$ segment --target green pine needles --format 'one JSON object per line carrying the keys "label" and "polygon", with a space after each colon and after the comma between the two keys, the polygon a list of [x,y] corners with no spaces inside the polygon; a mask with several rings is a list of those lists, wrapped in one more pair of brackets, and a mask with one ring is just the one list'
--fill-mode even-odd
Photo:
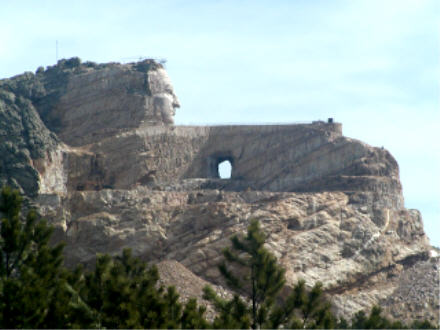
{"label": "green pine needles", "polygon": [[98,255],[94,271],[86,272],[80,266],[71,272],[63,267],[62,245],[50,246],[49,241],[53,229],[45,221],[40,218],[35,210],[29,211],[25,217],[21,213],[22,199],[18,192],[5,187],[0,193],[0,213],[2,217],[0,231],[0,328],[183,328],[208,328],[209,324],[204,317],[205,308],[197,305],[196,299],[190,299],[185,305],[179,302],[179,296],[174,287],[164,288],[158,284],[159,276],[156,266],[149,267],[138,259],[132,256],[130,250],[124,250],[120,257],[111,257],[107,255]]}
{"label": "green pine needles", "polygon": [[[53,245],[49,244],[52,228],[33,209],[22,215],[22,198],[17,191],[3,187],[0,193],[0,328],[174,328],[191,329],[214,328],[246,329],[269,328],[350,328],[346,320],[337,320],[330,311],[330,304],[324,297],[322,286],[319,282],[312,289],[307,289],[304,281],[300,281],[290,290],[285,285],[285,271],[277,262],[276,258],[264,246],[266,237],[257,221],[252,221],[245,236],[234,236],[231,241],[232,246],[224,250],[224,261],[218,266],[227,283],[236,292],[231,299],[221,299],[209,285],[204,290],[204,297],[212,302],[218,314],[211,323],[205,317],[205,307],[198,305],[196,299],[190,299],[184,304],[179,301],[179,296],[174,287],[165,288],[159,284],[159,274],[156,266],[150,266],[134,257],[128,249],[123,251],[122,256],[97,255],[95,269],[86,272],[81,266],[69,271],[63,267],[63,244]],[[402,322],[392,322],[381,316],[381,309],[375,306],[368,316],[363,312],[357,313],[350,324],[354,328],[404,328]],[[434,328],[432,324],[426,321],[412,323],[411,328]]]}
{"label": "green pine needles", "polygon": [[252,220],[245,237],[234,236],[231,240],[232,248],[226,248],[223,252],[225,260],[218,266],[227,283],[237,294],[229,301],[220,299],[210,287],[204,287],[205,299],[212,301],[219,314],[214,323],[214,328],[277,328],[281,327],[288,328],[334,328],[337,319],[330,313],[330,305],[324,298],[321,284],[317,283],[311,290],[307,292],[304,281],[300,281],[285,299],[279,294],[285,285],[285,271],[277,262],[276,257],[264,247],[266,238],[258,221]]}
{"label": "green pine needles", "polygon": [[197,306],[195,299],[190,300],[183,306],[178,300],[179,296],[174,287],[164,288],[158,285],[159,275],[156,267],[148,267],[137,258],[132,257],[130,250],[126,249],[120,257],[113,258],[107,255],[102,255],[97,258],[95,270],[84,275],[75,286],[74,297],[72,306],[74,323],[71,325],[81,328],[206,328],[208,324],[203,316],[206,308]]}
{"label": "green pine needles", "polygon": [[[224,261],[219,265],[219,269],[226,282],[235,293],[232,299],[221,299],[212,288],[207,285],[204,289],[204,298],[211,301],[218,313],[212,325],[214,328],[223,329],[251,328],[256,329],[274,329],[278,328],[303,329],[400,329],[409,327],[399,321],[391,321],[381,315],[381,308],[375,305],[368,316],[362,311],[356,313],[350,324],[344,318],[338,319],[331,313],[331,305],[324,295],[322,283],[317,282],[311,289],[307,289],[305,281],[301,280],[286,294],[289,290],[285,285],[285,271],[277,262],[276,257],[264,247],[266,238],[257,219],[250,222],[246,236],[234,236],[231,240],[232,246],[223,250]],[[439,328],[425,320],[412,322],[409,328]]]}
{"label": "green pine needles", "polygon": [[36,212],[32,209],[22,220],[21,213],[22,198],[17,191],[13,191],[9,188],[5,188],[1,191],[0,200],[0,212],[4,215],[1,220],[0,237],[0,324],[1,328],[23,328],[42,327],[45,323],[49,327],[56,327],[58,320],[59,300],[63,295],[62,290],[66,282],[67,274],[61,267],[63,261],[62,254],[63,245],[58,245],[54,247],[49,246],[49,240],[53,230],[44,220],[40,220]]}

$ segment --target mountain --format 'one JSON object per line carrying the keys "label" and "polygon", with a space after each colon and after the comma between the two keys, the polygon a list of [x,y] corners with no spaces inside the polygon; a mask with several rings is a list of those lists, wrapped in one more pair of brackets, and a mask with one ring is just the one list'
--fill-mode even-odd
{"label": "mountain", "polygon": [[[158,265],[164,281],[169,284],[175,283],[184,297],[200,295],[203,284],[212,282],[221,293],[228,294],[217,268],[222,248],[228,245],[233,234],[245,232],[251,219],[259,219],[268,237],[267,246],[286,269],[287,281],[291,287],[300,277],[309,285],[322,281],[336,313],[349,318],[357,311],[380,303],[387,315],[401,320],[426,319],[439,323],[439,261],[424,231],[420,211],[405,209],[397,162],[387,150],[373,147],[343,135],[342,124],[332,120],[293,125],[175,126],[173,118],[179,103],[163,65],[150,60],[127,64],[82,62],[77,58],[59,61],[56,65],[0,81],[0,183],[18,188],[27,196],[28,204],[39,208],[55,227],[54,241],[66,241],[66,265],[72,266],[78,263],[92,264],[97,253],[117,254],[127,247],[144,260]],[[219,179],[218,166],[225,159],[232,163],[231,179]]]}

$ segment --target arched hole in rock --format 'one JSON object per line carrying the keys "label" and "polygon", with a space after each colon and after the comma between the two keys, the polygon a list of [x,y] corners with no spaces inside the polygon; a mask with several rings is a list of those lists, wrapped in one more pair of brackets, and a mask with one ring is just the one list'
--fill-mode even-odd
{"label": "arched hole in rock", "polygon": [[232,169],[232,165],[230,161],[228,160],[224,160],[218,164],[218,172],[219,178],[224,179],[230,179],[231,177]]}

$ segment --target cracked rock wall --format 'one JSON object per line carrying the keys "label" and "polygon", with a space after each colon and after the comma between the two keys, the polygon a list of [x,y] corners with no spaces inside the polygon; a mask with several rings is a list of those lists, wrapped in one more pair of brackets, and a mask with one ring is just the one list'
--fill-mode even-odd
{"label": "cracked rock wall", "polygon": [[[438,257],[430,257],[431,247],[423,229],[422,217],[418,211],[405,209],[397,162],[388,151],[342,135],[342,124],[319,121],[301,125],[231,126],[173,126],[173,116],[180,105],[167,74],[161,65],[151,60],[121,65],[117,63],[97,64],[73,59],[59,61],[57,65],[0,81],[0,182],[21,189],[55,227],[54,241],[66,241],[65,264],[72,266],[79,262],[91,265],[97,253],[117,254],[127,247],[144,260],[159,264],[165,283],[176,281],[175,271],[185,274],[177,284],[186,300],[190,294],[198,294],[205,283],[213,283],[221,294],[228,294],[217,268],[222,248],[229,245],[231,235],[244,233],[251,219],[259,218],[268,237],[267,246],[286,269],[287,283],[292,286],[299,278],[304,278],[309,286],[320,280],[332,301],[335,312],[348,318],[359,310],[381,303],[389,316],[407,320],[424,318],[438,322],[438,275]],[[232,162],[231,180],[219,180],[217,165],[224,158]]]}

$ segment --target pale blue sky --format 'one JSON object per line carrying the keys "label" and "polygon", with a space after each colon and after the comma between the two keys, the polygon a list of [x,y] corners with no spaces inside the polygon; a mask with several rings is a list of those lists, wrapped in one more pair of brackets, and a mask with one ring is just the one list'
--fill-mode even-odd
{"label": "pale blue sky", "polygon": [[332,117],[343,124],[344,134],[375,146],[385,146],[399,162],[406,206],[422,211],[426,231],[433,245],[440,246],[439,164],[440,119],[439,104],[439,33],[440,1],[407,0],[287,1],[208,1],[129,1],[19,1],[0,0],[0,78],[9,77],[24,71],[35,71],[38,66],[54,65],[56,58],[55,43],[59,42],[59,58],[78,56],[84,61],[109,62],[128,62],[140,57],[167,58],[166,66],[182,106],[176,116],[176,124],[254,123],[310,121]]}

